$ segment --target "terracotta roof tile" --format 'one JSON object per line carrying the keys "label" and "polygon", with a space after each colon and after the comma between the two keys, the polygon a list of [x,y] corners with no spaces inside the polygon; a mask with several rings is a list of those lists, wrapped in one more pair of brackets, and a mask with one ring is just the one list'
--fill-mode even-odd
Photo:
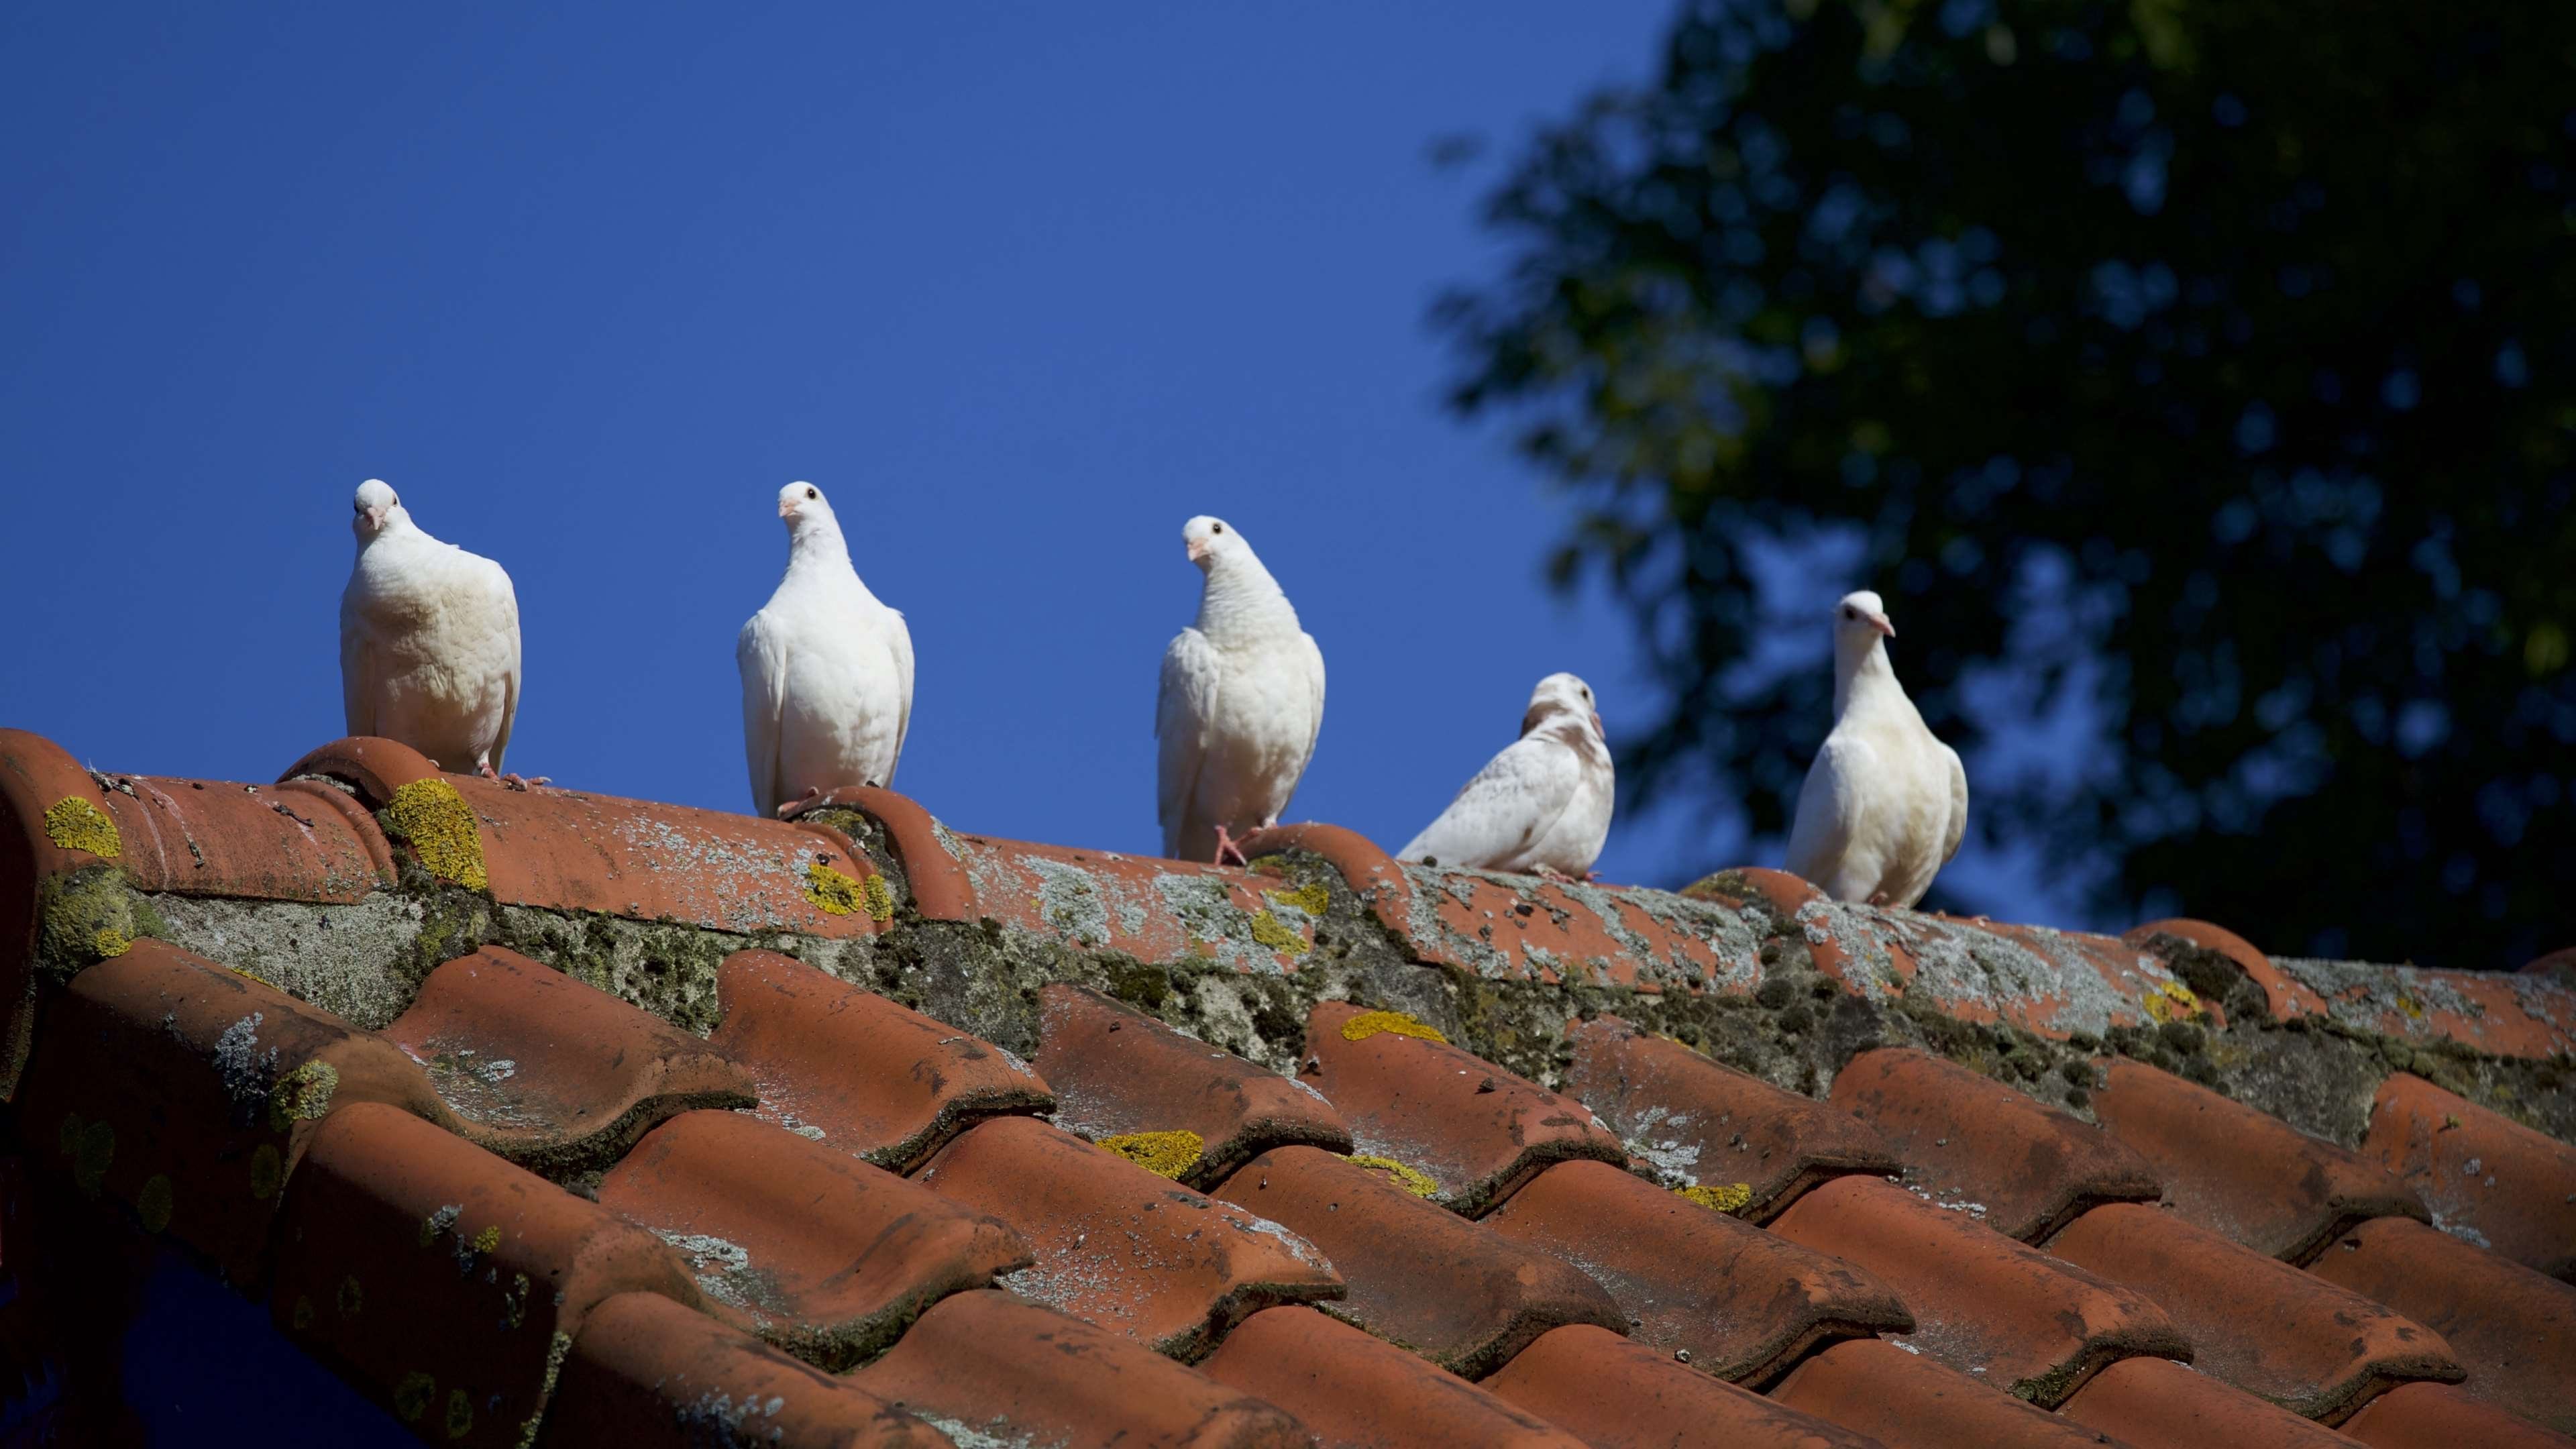
{"label": "terracotta roof tile", "polygon": [[[405,815],[395,797],[408,786],[431,785],[451,804],[433,807],[405,849],[435,874],[489,891],[499,904],[594,912],[641,921],[685,921],[739,933],[786,929],[825,938],[872,934],[882,923],[865,905],[864,881],[874,868],[835,832],[789,822],[549,788],[515,790],[475,776],[437,773],[417,753],[385,740],[338,741],[300,759],[282,778],[334,779],[353,788],[360,801],[401,830]],[[422,839],[444,840],[451,831],[455,850],[478,863],[484,880],[465,880],[421,851]]]}
{"label": "terracotta roof tile", "polygon": [[2576,1283],[2576,1145],[2559,1142],[2409,1073],[2388,1076],[2378,1091],[2364,1152],[2406,1180],[2444,1228],[2549,1276]]}
{"label": "terracotta roof tile", "polygon": [[2400,1382],[2419,1380],[2459,1381],[2462,1370],[2439,1335],[2366,1299],[2154,1207],[2113,1203],[2085,1213],[2050,1242],[2050,1252],[2154,1299],[2193,1342],[2194,1368],[2307,1418],[2337,1424],[2367,1400]]}
{"label": "terracotta roof tile", "polygon": [[1313,1147],[1291,1146],[1270,1151],[1237,1171],[1214,1194],[1298,1232],[1325,1254],[1348,1285],[1348,1297],[1324,1310],[1424,1355],[1444,1369],[1475,1379],[1500,1366],[1541,1334],[1565,1324],[1590,1323],[1621,1329],[1626,1317],[1599,1284],[1559,1257],[1462,1219],[1389,1180],[1389,1175]]}
{"label": "terracotta roof tile", "polygon": [[2470,1397],[2458,1387],[2431,1383],[2405,1384],[2375,1399],[2339,1428],[2344,1435],[2376,1449],[2449,1449],[2472,1445],[2480,1449],[2570,1449],[2576,1441],[2544,1429],[2526,1419]]}
{"label": "terracotta roof tile", "polygon": [[1889,1048],[1860,1053],[1836,1076],[1830,1100],[1875,1128],[1907,1164],[1907,1181],[1946,1207],[1974,1213],[1999,1232],[2026,1241],[2039,1242],[2087,1208],[2102,1202],[2155,1200],[2162,1190],[2156,1173],[2143,1159],[2101,1130],[1977,1072],[1918,1050]]}
{"label": "terracotta roof tile", "polygon": [[1583,1449],[1580,1440],[1416,1356],[1309,1308],[1279,1307],[1251,1316],[1202,1367],[1221,1383],[1282,1406],[1319,1434],[1321,1444],[1379,1449],[1444,1449],[1465,1444],[1503,1449]]}
{"label": "terracotta roof tile", "polygon": [[1019,1234],[996,1218],[966,1210],[927,1188],[742,1114],[701,1110],[674,1117],[645,1138],[600,1182],[597,1200],[672,1244],[720,1316],[824,1368],[845,1369],[890,1343],[922,1311],[948,1293],[989,1286],[995,1275],[1028,1266],[1033,1259]]}
{"label": "terracotta roof tile", "polygon": [[1883,1180],[1852,1177],[1829,1182],[1792,1205],[1771,1227],[1792,1240],[1848,1260],[1889,1284],[1913,1311],[1918,1326],[1909,1341],[1933,1358],[2051,1408],[2108,1363],[2133,1355],[2188,1357],[2189,1343],[2152,1301],[1987,1228],[1964,1213],[1937,1207]]}
{"label": "terracotta roof tile", "polygon": [[912,1171],[955,1136],[987,1117],[1042,1112],[1055,1105],[1046,1083],[1007,1051],[774,951],[748,950],[727,956],[716,976],[723,1021],[709,1039],[751,1077],[759,1094],[758,1115],[803,1136],[896,1171]]}
{"label": "terracotta roof tile", "polygon": [[[2472,1436],[2504,1406],[2564,1420],[2575,1290],[2463,1239],[2549,1262],[2559,1149],[2504,1132],[2435,1234],[2382,1170],[2293,1129],[2360,1142],[2371,1092],[2409,1065],[2486,1108],[2576,1134],[2576,1102],[2546,1059],[2576,1026],[2576,992],[2541,972],[2494,978],[2269,957],[2207,922],[2157,922],[2121,940],[1837,903],[1777,871],[1723,871],[1687,895],[1408,866],[1330,825],[1262,831],[1241,870],[959,835],[889,791],[837,790],[783,822],[452,777],[388,740],[337,741],[272,786],[91,774],[46,741],[0,732],[0,1100],[48,1210],[34,1249],[13,1217],[3,1264],[61,1245],[113,1269],[169,1241],[264,1298],[281,1332],[436,1442],[685,1436],[1103,1443],[1306,1442],[1290,1415],[1171,1361],[1209,1356],[1350,1438],[1541,1436],[1621,1443],[1826,1433],[1801,1408],[1894,1443],[2091,1442],[2098,1433],[2011,1398],[2065,1399],[2148,1443],[2199,1413],[2269,1414],[2226,1376],[2331,1416],[2407,1367],[2388,1311],[2327,1296],[2341,1283],[2449,1338],[2471,1375],[2458,1391],[2403,1383],[2346,1422],[2401,1439],[2446,1416]],[[2075,1072],[2103,1049],[2174,1061],[2250,1106],[2116,1060],[2098,1102],[2107,1135],[1925,1055]],[[2081,1208],[2128,1143],[2179,1208],[2093,1207],[2044,1254],[1873,1176],[1891,1171],[2034,1235]],[[83,1305],[39,1290],[0,1312],[106,1343],[137,1300],[119,1278]],[[1003,1048],[1042,1052],[1090,1144],[1030,1116],[1055,1106],[1044,1080]],[[1898,1132],[1771,1086],[1836,1079]],[[2194,1216],[2273,1255],[2321,1254],[2310,1277],[2188,1226]],[[94,1399],[117,1382],[91,1353],[62,1359]],[[1094,1323],[983,1289],[997,1275]],[[1343,1129],[1377,1164],[1305,1147]],[[2497,1125],[2443,1106],[2444,1138]]]}
{"label": "terracotta roof tile", "polygon": [[2375,1216],[2427,1216],[2416,1194],[2377,1164],[2291,1127],[2280,1119],[2140,1062],[2116,1057],[2105,1064],[2091,1106],[2104,1129],[2149,1162],[2164,1181],[2167,1199],[2181,1216],[2266,1254],[2297,1264],[2311,1259],[2345,1229]]}
{"label": "terracotta roof tile", "polygon": [[2213,1445],[2261,1445],[2268,1449],[2351,1449],[2345,1437],[2182,1364],[2151,1356],[2119,1360],[2078,1390],[2059,1410],[2066,1419],[2113,1434],[2137,1449],[2207,1449]]}
{"label": "terracotta roof tile", "polygon": [[424,1068],[432,1085],[460,1120],[456,1130],[482,1147],[542,1171],[567,1172],[606,1165],[661,1120],[694,1108],[751,1106],[756,1100],[750,1078],[718,1050],[625,1001],[503,948],[488,946],[430,972],[413,1003],[383,1034]]}
{"label": "terracotta roof tile", "polygon": [[610,1298],[591,1311],[563,1363],[558,1386],[536,1449],[700,1449],[713,1444],[774,1444],[791,1449],[941,1449],[951,1441],[919,1420],[845,1380],[836,1379],[655,1293],[629,1293]]}
{"label": "terracotta roof tile", "polygon": [[999,1291],[954,1294],[922,1316],[890,1352],[851,1377],[857,1386],[972,1442],[1030,1443],[1076,1449],[1311,1449],[1310,1432],[1283,1410],[1143,1348],[1130,1339]]}
{"label": "terracotta roof tile", "polygon": [[1035,1064],[1058,1093],[1057,1124],[1088,1139],[1141,1138],[1143,1147],[1169,1141],[1177,1151],[1184,1140],[1162,1135],[1182,1132],[1195,1139],[1194,1156],[1177,1179],[1194,1187],[1208,1188],[1251,1158],[1276,1147],[1301,1144],[1348,1153],[1351,1133],[1328,1102],[1312,1088],[1177,1031],[1084,987],[1051,983],[1040,992],[1042,1044]]}
{"label": "terracotta roof tile", "polygon": [[1272,1305],[1342,1297],[1344,1286],[1321,1254],[1294,1233],[1231,1204],[1217,1202],[1047,1124],[1023,1118],[995,1118],[945,1147],[918,1179],[947,1198],[1009,1222],[1029,1242],[1036,1263],[1004,1279],[1003,1286],[1187,1361],[1202,1357],[1242,1318]]}
{"label": "terracotta roof tile", "polygon": [[221,1275],[247,1292],[266,1283],[265,1258],[281,1192],[326,1111],[354,1101],[385,1101],[422,1116],[452,1121],[415,1064],[391,1046],[256,980],[146,938],[119,956],[85,970],[49,1004],[49,1025],[20,1090],[19,1113],[37,1143],[56,1148],[80,1192],[124,1203],[149,1232],[166,1232],[206,1256]]}
{"label": "terracotta roof tile", "polygon": [[1586,1109],[1447,1043],[1435,1032],[1401,1013],[1366,1011],[1345,1001],[1319,1003],[1308,1016],[1305,1080],[1322,1092],[1345,1117],[1361,1154],[1394,1159],[1432,1179],[1441,1204],[1473,1217],[1490,1209],[1551,1163],[1582,1157],[1622,1165],[1626,1158],[1615,1136]]}
{"label": "terracotta roof tile", "polygon": [[2073,1449],[2117,1443],[2112,1437],[2044,1410],[1916,1352],[1879,1339],[1859,1339],[1836,1344],[1805,1360],[1768,1393],[1772,1400],[1897,1446],[1918,1449]]}
{"label": "terracotta roof tile", "polygon": [[1790,1092],[1718,1063],[1678,1042],[1643,1032],[1614,1016],[1567,1027],[1574,1058],[1566,1073],[1565,1092],[1591,1110],[1623,1138],[1631,1158],[1651,1168],[1667,1186],[1706,1185],[1743,1200],[1732,1212],[1761,1224],[1817,1183],[1846,1174],[1891,1175],[1903,1166],[1878,1133],[1845,1110]]}
{"label": "terracotta roof tile", "polygon": [[1872,1449],[1878,1442],[1676,1363],[1670,1355],[1589,1325],[1570,1325],[1544,1335],[1482,1386],[1501,1399],[1570,1431],[1593,1449],[1678,1449],[1718,1442],[1736,1449]]}
{"label": "terracotta roof tile", "polygon": [[2442,1335],[2469,1374],[2462,1388],[2473,1396],[2536,1421],[2561,1433],[2576,1434],[2576,1289],[2408,1218],[2382,1218],[2363,1223],[2335,1241],[2308,1269],[2328,1281],[2378,1301]]}
{"label": "terracotta roof tile", "polygon": [[360,1102],[332,1111],[311,1140],[282,1212],[272,1314],[281,1331],[425,1436],[471,1445],[520,1445],[543,1410],[563,1356],[594,1306],[619,1292],[657,1292],[694,1307],[699,1295],[666,1244],[597,1205],[555,1188],[435,1125],[389,1106]]}
{"label": "terracotta roof tile", "polygon": [[1758,1385],[1777,1375],[1821,1343],[1914,1326],[1905,1306],[1878,1278],[1854,1265],[1773,1234],[1604,1164],[1580,1161],[1553,1166],[1484,1224],[1526,1248],[1548,1252],[1573,1262],[1609,1290],[1636,1340],[1662,1351],[1688,1354],[1692,1366],[1721,1378]]}

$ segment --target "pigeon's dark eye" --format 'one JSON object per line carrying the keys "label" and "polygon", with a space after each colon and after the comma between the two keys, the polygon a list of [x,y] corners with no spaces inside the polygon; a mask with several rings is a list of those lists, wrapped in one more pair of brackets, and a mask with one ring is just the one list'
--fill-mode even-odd
{"label": "pigeon's dark eye", "polygon": [[1857,617],[1855,610],[1847,606],[1842,611],[1844,617],[1848,619]]}
{"label": "pigeon's dark eye", "polygon": [[819,499],[819,494],[817,490],[809,487],[806,491],[806,497],[810,500]]}
{"label": "pigeon's dark eye", "polygon": [[1225,531],[1223,523],[1213,524],[1211,532],[1214,534],[1221,534]]}

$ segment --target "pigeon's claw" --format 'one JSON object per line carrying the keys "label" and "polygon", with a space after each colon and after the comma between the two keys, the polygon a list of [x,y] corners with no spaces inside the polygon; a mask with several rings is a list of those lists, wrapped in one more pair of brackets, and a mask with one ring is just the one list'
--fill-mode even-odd
{"label": "pigeon's claw", "polygon": [[1217,842],[1211,864],[1222,865],[1229,863],[1229,856],[1233,864],[1248,866],[1248,860],[1238,844],[1222,824],[1216,828]]}
{"label": "pigeon's claw", "polygon": [[515,773],[498,776],[499,781],[507,788],[524,792],[539,786],[545,786],[551,783],[550,777],[539,776],[532,779],[522,777]]}
{"label": "pigeon's claw", "polygon": [[779,805],[774,812],[777,818],[784,819],[788,818],[792,812],[802,808],[821,795],[819,787],[809,786],[803,795]]}
{"label": "pigeon's claw", "polygon": [[1533,873],[1546,880],[1559,883],[1570,883],[1574,878],[1566,873],[1550,865],[1541,864],[1534,867]]}

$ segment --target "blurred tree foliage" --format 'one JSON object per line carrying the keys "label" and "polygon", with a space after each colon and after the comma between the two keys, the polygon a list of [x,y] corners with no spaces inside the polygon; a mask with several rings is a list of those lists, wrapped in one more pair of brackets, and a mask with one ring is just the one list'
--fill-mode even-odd
{"label": "blurred tree foliage", "polygon": [[[1514,259],[1496,281],[1443,299],[1436,316],[1464,356],[1456,407],[1509,421],[1521,449],[1582,499],[1582,520],[1556,560],[1561,585],[1600,575],[1632,612],[1671,709],[1621,753],[1631,795],[1740,801],[1755,831],[1780,832],[1830,711],[1823,608],[1847,586],[1888,595],[1902,676],[1934,725],[1963,748],[1986,838],[2031,847],[2106,914],[2177,909],[2232,925],[2271,949],[2502,968],[2576,935],[2576,5],[2487,0],[2415,7],[2299,1],[1689,0],[1673,25],[1652,85],[1601,94],[1519,156],[1488,208]],[[2077,722],[2087,747],[2030,749],[2031,721]],[[1830,559],[1795,591],[1763,586],[1783,558]]]}

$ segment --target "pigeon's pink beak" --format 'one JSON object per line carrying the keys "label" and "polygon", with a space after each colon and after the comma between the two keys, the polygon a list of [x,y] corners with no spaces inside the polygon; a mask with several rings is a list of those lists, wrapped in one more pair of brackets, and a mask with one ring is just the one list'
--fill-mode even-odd
{"label": "pigeon's pink beak", "polygon": [[1205,540],[1194,539],[1185,541],[1185,550],[1188,561],[1195,564],[1205,560],[1210,547]]}
{"label": "pigeon's pink beak", "polygon": [[1876,613],[1866,617],[1872,628],[1885,637],[1892,639],[1896,635],[1892,625],[1885,613]]}
{"label": "pigeon's pink beak", "polygon": [[796,517],[798,510],[792,501],[782,500],[778,509],[779,518],[791,520]]}
{"label": "pigeon's pink beak", "polygon": [[374,507],[364,510],[364,515],[371,530],[381,529],[387,517],[388,509],[381,507]]}

